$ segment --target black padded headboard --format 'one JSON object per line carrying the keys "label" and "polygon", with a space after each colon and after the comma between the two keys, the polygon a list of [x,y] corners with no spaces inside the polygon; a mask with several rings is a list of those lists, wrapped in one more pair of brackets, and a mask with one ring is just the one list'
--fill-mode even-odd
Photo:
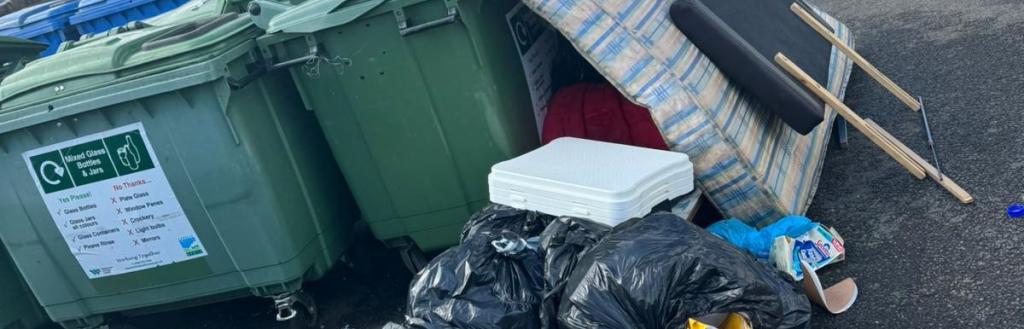
{"label": "black padded headboard", "polygon": [[832,46],[789,9],[794,0],[679,0],[671,7],[671,17],[674,23],[731,81],[756,98],[770,111],[781,118],[785,123],[801,134],[807,134],[823,120],[824,103],[805,89],[802,85],[774,64],[773,59],[776,53],[782,52],[823,86],[827,86],[828,73]]}

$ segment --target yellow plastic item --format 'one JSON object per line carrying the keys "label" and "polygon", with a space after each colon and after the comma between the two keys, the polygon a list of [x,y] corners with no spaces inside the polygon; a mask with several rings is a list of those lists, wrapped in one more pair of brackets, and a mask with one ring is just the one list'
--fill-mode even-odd
{"label": "yellow plastic item", "polygon": [[688,319],[688,324],[687,329],[718,329],[714,327],[703,323],[692,318]]}
{"label": "yellow plastic item", "polygon": [[738,313],[731,313],[717,326],[713,326],[699,321],[692,318],[689,319],[687,329],[752,329],[752,327],[748,320],[742,315]]}
{"label": "yellow plastic item", "polygon": [[743,316],[737,313],[731,313],[725,320],[721,325],[720,323],[719,329],[751,329],[752,327],[748,320]]}

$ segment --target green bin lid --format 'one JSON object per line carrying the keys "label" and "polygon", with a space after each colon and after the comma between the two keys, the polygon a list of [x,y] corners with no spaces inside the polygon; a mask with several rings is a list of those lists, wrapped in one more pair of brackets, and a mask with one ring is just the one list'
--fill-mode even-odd
{"label": "green bin lid", "polygon": [[[355,20],[382,4],[386,0],[367,0],[361,1],[339,0],[310,0],[293,7],[284,7],[279,3],[263,0],[251,2],[250,13],[254,13],[254,19],[258,22],[268,22],[265,27],[261,24],[260,28],[265,28],[268,33],[284,32],[289,33],[311,33],[346,24]],[[271,10],[253,10],[253,8],[274,8]]]}
{"label": "green bin lid", "polygon": [[24,63],[36,59],[41,51],[47,48],[48,45],[33,41],[4,36],[0,36],[0,80],[2,80],[9,74],[21,68]]}
{"label": "green bin lid", "polygon": [[4,36],[0,36],[0,64],[17,61],[27,58],[31,59],[37,57],[40,52],[46,49],[49,45],[33,41]]}
{"label": "green bin lid", "polygon": [[241,17],[237,14],[228,14],[209,19],[168,26],[151,26],[139,23],[117,29],[102,35],[75,42],[65,43],[64,49],[56,54],[33,62],[0,83],[0,114],[11,111],[13,107],[47,101],[106,86],[205,61],[251,41],[260,34],[259,29],[254,28],[249,17]]}
{"label": "green bin lid", "polygon": [[261,31],[254,26],[247,15],[229,14],[213,18],[166,26],[152,26],[140,23],[116,29],[102,35],[64,44],[62,50],[56,54],[32,62],[0,83],[0,133],[58,119],[66,116],[226,77],[230,74],[226,66],[231,61],[251,52]]}

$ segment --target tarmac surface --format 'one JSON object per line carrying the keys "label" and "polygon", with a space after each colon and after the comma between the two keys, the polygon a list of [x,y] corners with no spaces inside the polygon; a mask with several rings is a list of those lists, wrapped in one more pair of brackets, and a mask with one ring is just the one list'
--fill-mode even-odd
{"label": "tarmac surface", "polygon": [[[847,260],[821,271],[826,285],[853,276],[861,289],[857,303],[844,314],[833,316],[816,309],[813,328],[1024,328],[1024,221],[1009,221],[1003,211],[1008,204],[1021,201],[1024,185],[1024,105],[1019,95],[1024,89],[1024,2],[988,0],[822,0],[812,1],[844,21],[854,32],[858,51],[908,91],[924,97],[944,172],[971,192],[977,201],[964,207],[931,180],[916,180],[851,127],[848,149],[830,148],[817,193],[808,216],[838,229],[847,242]],[[401,321],[409,277],[395,253],[369,249],[354,254],[355,270],[342,266],[326,279],[307,288],[318,300],[321,310],[320,328],[379,328],[388,321]],[[253,298],[124,320],[141,328],[274,328],[269,301]],[[876,121],[923,156],[930,159],[919,115],[910,111],[858,69],[854,71],[845,100],[857,112]]]}
{"label": "tarmac surface", "polygon": [[[830,149],[817,195],[807,216],[835,226],[848,243],[847,261],[822,271],[825,282],[836,282],[844,277],[855,277],[860,289],[860,300],[846,313],[834,317],[818,313],[814,318],[815,328],[1024,328],[1024,221],[1010,221],[1004,211],[1009,203],[1020,202],[1024,188],[1024,118],[1020,114],[1024,104],[1019,96],[1024,87],[1024,2],[980,0],[821,0],[820,5],[854,30],[858,51],[912,94],[923,96],[944,172],[975,196],[975,205],[961,205],[931,180],[917,181],[870,143],[862,134],[852,131],[848,150]],[[930,158],[919,116],[906,108],[859,69],[852,76],[846,100],[855,111],[878,122],[924,157]]]}

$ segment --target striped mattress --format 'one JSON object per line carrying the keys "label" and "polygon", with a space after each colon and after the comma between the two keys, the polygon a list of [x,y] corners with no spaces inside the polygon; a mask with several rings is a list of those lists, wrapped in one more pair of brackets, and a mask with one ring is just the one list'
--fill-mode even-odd
{"label": "striped mattress", "polygon": [[[625,95],[636,103],[649,109],[672,150],[688,154],[694,164],[697,184],[712,203],[727,217],[738,218],[752,225],[764,226],[788,214],[803,214],[808,208],[816,189],[835,114],[831,108],[826,109],[825,121],[809,134],[800,135],[762,108],[754,98],[740,91],[672,24],[668,13],[672,0],[524,0],[525,4],[560,31],[588,61]],[[853,65],[845,55],[833,48],[830,63],[828,88],[842,99]],[[852,46],[852,37],[847,28],[831,16],[818,11],[840,38]]]}

